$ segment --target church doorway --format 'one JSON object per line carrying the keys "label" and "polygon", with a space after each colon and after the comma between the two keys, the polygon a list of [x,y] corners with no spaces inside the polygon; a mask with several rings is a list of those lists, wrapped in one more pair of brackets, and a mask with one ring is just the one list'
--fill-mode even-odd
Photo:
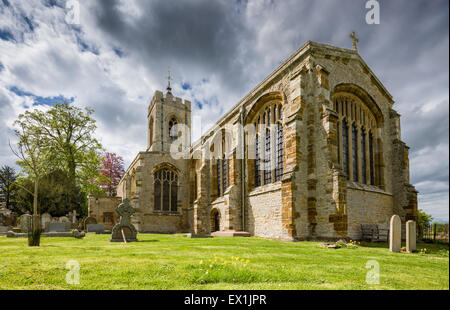
{"label": "church doorway", "polygon": [[211,232],[221,231],[220,230],[220,214],[219,210],[215,209],[211,211]]}

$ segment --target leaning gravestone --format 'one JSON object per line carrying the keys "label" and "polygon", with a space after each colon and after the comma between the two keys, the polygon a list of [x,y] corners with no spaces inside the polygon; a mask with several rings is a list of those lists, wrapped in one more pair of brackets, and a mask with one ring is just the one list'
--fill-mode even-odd
{"label": "leaning gravestone", "polygon": [[398,215],[394,215],[391,217],[390,224],[389,244],[389,248],[391,252],[400,252],[401,248],[401,221],[399,216]]}
{"label": "leaning gravestone", "polygon": [[86,226],[86,230],[89,234],[89,232],[93,232],[97,234],[103,234],[105,229],[105,228],[104,224],[87,224]]}
{"label": "leaning gravestone", "polygon": [[411,221],[407,221],[406,226],[406,249],[407,253],[414,253],[412,252],[416,251],[416,225],[415,221],[409,220]]}
{"label": "leaning gravestone", "polygon": [[28,230],[31,229],[32,216],[29,214],[22,214],[24,215],[20,216],[20,228],[22,233],[28,233]]}
{"label": "leaning gravestone", "polygon": [[67,227],[66,223],[52,222],[53,223],[49,223],[49,232],[65,232],[70,231],[67,228]]}
{"label": "leaning gravestone", "polygon": [[120,215],[120,222],[113,227],[112,232],[112,236],[110,240],[112,242],[131,242],[138,241],[136,235],[137,237],[137,232],[135,228],[131,223],[130,218],[135,212],[135,210],[130,204],[129,199],[124,199],[124,201],[116,208],[116,212]]}
{"label": "leaning gravestone", "polygon": [[85,237],[85,232],[83,231],[79,232],[81,231],[78,231],[78,229],[74,229],[73,232],[73,236],[78,239],[81,239]]}

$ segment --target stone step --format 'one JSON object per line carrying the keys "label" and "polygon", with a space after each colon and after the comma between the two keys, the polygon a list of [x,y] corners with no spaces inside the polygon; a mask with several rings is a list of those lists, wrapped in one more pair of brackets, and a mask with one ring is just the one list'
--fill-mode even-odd
{"label": "stone step", "polygon": [[250,237],[251,235],[250,233],[242,231],[218,231],[211,233],[212,236],[217,237]]}

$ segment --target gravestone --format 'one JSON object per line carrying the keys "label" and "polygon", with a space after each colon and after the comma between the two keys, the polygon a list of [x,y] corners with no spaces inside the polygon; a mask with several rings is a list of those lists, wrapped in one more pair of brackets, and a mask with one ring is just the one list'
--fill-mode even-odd
{"label": "gravestone", "polygon": [[86,230],[88,233],[91,232],[95,232],[96,234],[100,234],[104,233],[105,228],[104,224],[88,224],[86,228]]}
{"label": "gravestone", "polygon": [[390,223],[389,244],[389,248],[391,252],[400,252],[401,248],[401,221],[399,216],[394,214],[391,218]]}
{"label": "gravestone", "polygon": [[74,229],[73,234],[74,237],[78,239],[81,239],[85,237],[85,233],[86,232],[82,231],[81,232],[76,229]]}
{"label": "gravestone", "polygon": [[45,213],[41,215],[41,227],[44,231],[48,231],[48,226],[52,221],[52,217],[49,213]]}
{"label": "gravestone", "polygon": [[122,203],[116,208],[116,212],[120,215],[120,222],[113,227],[112,232],[112,236],[109,242],[124,242],[124,238],[128,242],[132,242],[137,241],[137,232],[135,228],[131,223],[131,216],[135,213],[135,209],[130,205],[129,199],[124,199]]}
{"label": "gravestone", "polygon": [[22,214],[24,215],[20,216],[20,228],[22,233],[28,233],[28,230],[31,229],[32,217],[31,215],[27,213],[28,214]]}
{"label": "gravestone", "polygon": [[17,214],[5,208],[0,208],[0,226],[10,226],[15,227],[17,223]]}
{"label": "gravestone", "polygon": [[86,229],[88,224],[97,224],[97,220],[93,217],[88,217],[84,220],[83,227],[85,231]]}
{"label": "gravestone", "polygon": [[9,226],[0,226],[0,235],[5,234],[12,229],[11,228],[10,226]]}
{"label": "gravestone", "polygon": [[66,232],[70,230],[69,228],[68,230],[66,223],[52,222],[53,223],[49,223],[49,232]]}
{"label": "gravestone", "polygon": [[415,221],[410,220],[406,222],[406,249],[407,253],[413,253],[415,250],[416,252],[416,225]]}

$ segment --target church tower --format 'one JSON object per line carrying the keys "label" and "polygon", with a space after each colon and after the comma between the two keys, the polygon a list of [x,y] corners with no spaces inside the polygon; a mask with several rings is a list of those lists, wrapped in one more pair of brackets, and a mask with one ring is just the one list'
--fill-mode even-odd
{"label": "church tower", "polygon": [[[173,96],[170,81],[170,70],[169,72],[169,80],[165,95],[160,91],[156,91],[148,108],[148,136],[147,151],[152,152],[170,152],[170,148],[173,142],[182,138],[181,126],[184,125],[188,128],[191,128],[191,103],[187,100],[183,100],[180,98]],[[187,132],[183,142],[186,147],[190,147],[191,143],[190,138],[190,132]]]}

